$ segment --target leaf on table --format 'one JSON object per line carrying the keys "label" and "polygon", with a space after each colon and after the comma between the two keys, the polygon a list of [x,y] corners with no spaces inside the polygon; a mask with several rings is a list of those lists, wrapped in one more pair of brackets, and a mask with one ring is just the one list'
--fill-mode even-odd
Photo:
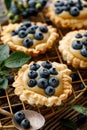
{"label": "leaf on table", "polygon": [[8,86],[8,80],[4,77],[0,77],[0,89],[3,88],[1,89],[6,89]]}
{"label": "leaf on table", "polygon": [[76,105],[72,105],[71,107],[76,111],[85,115],[87,115],[87,108],[82,106]]}
{"label": "leaf on table", "polygon": [[16,68],[20,67],[30,60],[31,58],[32,57],[22,52],[15,52],[13,53],[7,58],[5,62],[5,66],[9,68]]}
{"label": "leaf on table", "polygon": [[1,65],[3,61],[7,59],[9,55],[9,46],[7,45],[0,45],[0,65]]}
{"label": "leaf on table", "polygon": [[71,120],[69,119],[63,119],[60,121],[62,125],[66,127],[71,129],[72,130],[76,130],[77,128],[76,124]]}
{"label": "leaf on table", "polygon": [[5,5],[8,10],[10,9],[12,0],[4,0]]}

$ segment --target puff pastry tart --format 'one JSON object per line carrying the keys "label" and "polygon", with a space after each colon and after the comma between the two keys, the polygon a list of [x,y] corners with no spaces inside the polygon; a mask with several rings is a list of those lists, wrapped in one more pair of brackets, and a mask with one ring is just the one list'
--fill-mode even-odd
{"label": "puff pastry tart", "polygon": [[71,70],[69,70],[65,64],[61,64],[56,62],[43,61],[33,62],[33,61],[29,64],[30,65],[26,64],[19,70],[18,74],[15,78],[15,82],[13,83],[13,87],[15,87],[15,94],[19,96],[21,100],[28,103],[32,105],[46,106],[50,107],[52,106],[61,105],[61,102],[68,98],[68,94],[69,96],[72,92],[72,88],[71,83],[72,81],[70,76]]}
{"label": "puff pastry tart", "polygon": [[61,27],[61,26],[65,28],[68,28],[66,27],[73,29],[79,29],[85,27],[87,27],[87,4],[86,0],[52,0],[54,1],[50,0],[51,1],[49,6],[47,8],[45,13],[48,18],[50,18],[51,21],[59,27]]}
{"label": "puff pastry tart", "polygon": [[87,30],[80,30],[78,31],[74,31],[70,32],[63,37],[63,39],[59,42],[60,46],[59,44],[59,50],[62,55],[63,59],[66,61],[67,61],[68,64],[72,64],[73,67],[78,68],[87,68]]}
{"label": "puff pastry tart", "polygon": [[4,44],[8,44],[12,50],[18,51],[22,51],[33,56],[37,56],[37,55],[45,53],[48,49],[50,49],[55,41],[58,37],[58,35],[57,31],[54,27],[50,26],[47,26],[46,24],[38,22],[39,23],[35,23],[28,21],[26,21],[26,22],[18,24],[10,24],[6,26],[5,26],[2,28],[2,32],[1,36],[2,34],[1,40],[2,40]]}

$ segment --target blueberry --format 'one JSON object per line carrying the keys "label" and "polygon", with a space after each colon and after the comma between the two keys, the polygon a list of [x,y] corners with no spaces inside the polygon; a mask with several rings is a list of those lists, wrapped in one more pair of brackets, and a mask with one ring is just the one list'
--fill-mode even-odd
{"label": "blueberry", "polygon": [[82,40],[82,44],[86,46],[87,46],[87,40],[86,38],[83,42]]}
{"label": "blueberry", "polygon": [[64,2],[60,1],[56,1],[55,6],[56,7],[60,6],[64,6]]}
{"label": "blueberry", "polygon": [[69,12],[70,12],[71,15],[75,17],[76,16],[78,16],[80,12],[78,8],[76,7],[72,7]]}
{"label": "blueberry", "polygon": [[25,119],[25,114],[23,112],[19,111],[20,112],[16,112],[14,115],[14,118],[16,122],[20,124],[23,119]]}
{"label": "blueberry", "polygon": [[48,80],[44,78],[42,78],[37,81],[38,87],[45,89],[48,85]]}
{"label": "blueberry", "polygon": [[40,70],[40,76],[43,78],[48,78],[50,75],[49,70],[44,68],[45,69]]}
{"label": "blueberry", "polygon": [[62,13],[63,9],[61,7],[57,7],[55,10],[55,13],[58,14]]}
{"label": "blueberry", "polygon": [[37,40],[43,40],[44,37],[42,33],[41,32],[37,32],[34,34],[34,38]]}
{"label": "blueberry", "polygon": [[31,22],[29,21],[27,21],[23,23],[23,26],[30,27],[31,26]]}
{"label": "blueberry", "polygon": [[53,87],[57,87],[59,84],[59,80],[55,77],[53,77],[49,79],[49,85],[51,85]]}
{"label": "blueberry", "polygon": [[36,72],[37,71],[31,70],[28,75],[29,77],[29,78],[33,79],[37,77],[38,75],[38,73]]}
{"label": "blueberry", "polygon": [[1,88],[0,89],[0,96],[4,96],[5,94],[5,90]]}
{"label": "blueberry", "polygon": [[24,30],[20,30],[18,33],[18,35],[21,39],[22,38],[26,37],[26,32]]}
{"label": "blueberry", "polygon": [[82,49],[82,45],[80,41],[74,41],[72,44],[72,48],[78,50]]}
{"label": "blueberry", "polygon": [[76,73],[71,74],[70,76],[72,79],[72,81],[76,81],[80,80],[80,78],[78,74]]}
{"label": "blueberry", "polygon": [[29,88],[30,87],[34,87],[37,83],[35,79],[30,79],[28,83]]}
{"label": "blueberry", "polygon": [[32,16],[36,16],[38,12],[37,11],[36,9],[32,7],[33,8],[28,8],[27,10],[29,15]]}
{"label": "blueberry", "polygon": [[34,0],[29,0],[28,4],[30,8],[31,7],[35,7],[36,3],[36,1]]}
{"label": "blueberry", "polygon": [[58,73],[56,69],[57,68],[52,68],[48,71],[50,71],[50,74],[55,75],[59,74]]}
{"label": "blueberry", "polygon": [[13,30],[11,33],[11,36],[14,36],[18,34],[18,31],[17,30]]}
{"label": "blueberry", "polygon": [[70,9],[68,5],[64,6],[61,7],[63,11],[68,11]]}
{"label": "blueberry", "polygon": [[52,65],[49,61],[44,61],[42,64],[43,67],[49,69],[53,66]]}
{"label": "blueberry", "polygon": [[14,76],[10,75],[9,77],[8,75],[8,84],[12,84],[14,81]]}
{"label": "blueberry", "polygon": [[29,38],[25,38],[27,39],[24,39],[23,44],[23,46],[28,48],[32,46],[33,44],[33,40]]}
{"label": "blueberry", "polygon": [[20,14],[20,10],[19,9],[16,5],[12,5],[11,9],[13,13],[13,14],[17,15]]}
{"label": "blueberry", "polygon": [[69,0],[67,3],[68,5],[73,6],[75,5],[75,2],[71,0]]}
{"label": "blueberry", "polygon": [[27,10],[22,12],[22,16],[24,19],[28,18],[29,14],[28,16],[28,11]]}
{"label": "blueberry", "polygon": [[28,35],[29,33],[34,34],[36,30],[34,26],[32,26],[28,28],[26,32]]}
{"label": "blueberry", "polygon": [[83,37],[82,34],[79,33],[74,37],[78,38],[82,38]]}
{"label": "blueberry", "polygon": [[40,65],[36,63],[35,63],[30,66],[30,70],[36,70],[40,68]]}
{"label": "blueberry", "polygon": [[84,123],[86,121],[87,117],[86,115],[80,114],[77,116],[77,119],[78,123]]}
{"label": "blueberry", "polygon": [[45,6],[47,2],[47,0],[40,0],[40,4],[43,6]]}
{"label": "blueberry", "polygon": [[26,26],[22,26],[18,28],[18,33],[21,29],[22,30],[26,31],[27,27]]}
{"label": "blueberry", "polygon": [[77,2],[76,5],[76,7],[80,10],[84,9],[83,8],[83,5]]}
{"label": "blueberry", "polygon": [[47,26],[40,26],[40,31],[44,33],[47,33],[48,31],[48,30]]}
{"label": "blueberry", "polygon": [[87,37],[87,31],[86,34],[85,32],[83,36],[86,37]]}
{"label": "blueberry", "polygon": [[79,90],[85,89],[84,88],[84,87],[83,83],[80,83],[79,86]]}
{"label": "blueberry", "polygon": [[82,56],[87,57],[87,48],[83,48],[82,50],[81,48],[81,52]]}
{"label": "blueberry", "polygon": [[27,129],[31,128],[30,127],[30,123],[27,119],[23,119],[21,122],[21,124],[22,128]]}
{"label": "blueberry", "polygon": [[52,96],[55,92],[55,90],[52,86],[48,86],[45,90],[45,92],[48,96]]}

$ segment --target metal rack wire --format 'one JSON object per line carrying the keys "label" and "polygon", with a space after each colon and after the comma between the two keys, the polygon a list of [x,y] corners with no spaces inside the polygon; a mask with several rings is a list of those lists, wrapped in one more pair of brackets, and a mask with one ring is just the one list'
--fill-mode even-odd
{"label": "metal rack wire", "polygon": [[[75,103],[77,103],[81,105],[87,106],[87,102],[85,98],[84,92],[86,91],[87,87],[87,68],[84,72],[84,70],[76,70],[70,66],[69,67],[72,71],[74,73],[78,74],[79,78],[79,80],[72,83],[73,88],[73,92],[71,96],[69,97],[67,101],[60,106],[58,107],[54,107],[48,108],[44,106],[39,108],[40,107],[33,107],[28,104],[26,104],[20,101],[18,97],[14,94],[14,88],[10,85],[5,92],[5,96],[1,96],[0,99],[0,107],[8,111],[12,114],[13,114],[17,111],[25,109],[31,109],[39,112],[44,115],[44,116],[46,119],[46,123],[44,127],[41,129],[50,130],[50,129],[55,130],[53,129],[58,130],[63,129],[59,122],[60,119],[64,117],[74,119],[72,120],[76,120],[76,117],[77,113],[76,113],[68,106]],[[62,59],[60,54],[58,50],[58,40],[54,45],[51,50],[47,51],[48,52],[44,55],[41,55],[36,58],[33,58],[31,59],[36,61],[39,60],[43,60],[56,61],[60,63],[65,63]],[[11,129],[13,130],[14,126],[12,123],[12,119],[10,117],[6,116],[4,116],[0,114],[0,129]],[[60,39],[65,35],[67,31],[66,32],[63,30],[58,30],[60,35]],[[78,89],[81,82],[84,86],[84,88],[80,90]]]}

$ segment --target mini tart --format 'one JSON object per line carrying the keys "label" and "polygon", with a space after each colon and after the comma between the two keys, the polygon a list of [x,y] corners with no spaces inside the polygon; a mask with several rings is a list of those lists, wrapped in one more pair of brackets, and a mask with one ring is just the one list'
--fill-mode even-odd
{"label": "mini tart", "polygon": [[87,27],[87,2],[84,0],[71,0],[71,4],[69,0],[49,0],[49,2],[48,6],[45,11],[45,13],[46,17],[47,17],[58,27],[68,28],[75,29],[80,29],[84,27]]}
{"label": "mini tart", "polygon": [[[13,83],[13,87],[15,87],[15,94],[18,95],[23,102],[26,102],[32,105],[46,106],[50,107],[52,106],[61,105],[62,101],[65,101],[72,92],[72,88],[71,84],[72,80],[70,76],[69,75],[71,74],[71,70],[69,70],[65,64],[61,64],[56,62],[43,61],[33,62],[33,61],[29,64],[30,65],[26,64],[19,70],[18,74],[15,78],[15,82]],[[34,74],[33,77],[32,78],[32,74]],[[35,75],[36,72],[38,74],[36,75]],[[33,73],[30,72],[33,71]],[[38,66],[40,67],[35,67]]]}
{"label": "mini tart", "polygon": [[[6,26],[5,25],[2,29],[1,39],[4,44],[8,44],[12,50],[18,51],[22,51],[33,56],[37,56],[37,55],[45,53],[48,49],[50,49],[55,41],[58,37],[59,36],[56,29],[55,28],[51,26],[47,26],[46,24],[38,22],[39,23],[35,23],[28,21],[26,21],[26,22],[18,24],[10,24]],[[28,43],[24,43],[25,40]],[[24,33],[24,35],[20,34],[23,33]],[[34,29],[31,29],[32,28]],[[40,29],[41,28],[43,29]],[[23,32],[20,32],[21,31]],[[26,40],[27,39],[29,40]]]}
{"label": "mini tart", "polygon": [[87,30],[80,30],[78,31],[74,31],[70,32],[63,37],[63,38],[59,43],[59,48],[58,46],[60,53],[61,53],[64,60],[67,61],[68,64],[70,64],[75,68],[87,68]]}

